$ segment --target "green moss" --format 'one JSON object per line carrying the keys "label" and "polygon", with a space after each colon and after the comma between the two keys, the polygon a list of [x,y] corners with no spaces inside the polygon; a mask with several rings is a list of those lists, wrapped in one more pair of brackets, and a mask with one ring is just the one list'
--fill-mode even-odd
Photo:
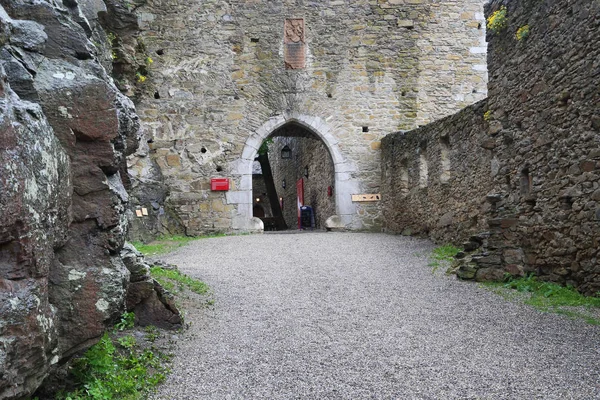
{"label": "green moss", "polygon": [[164,269],[156,266],[151,268],[151,276],[159,282],[163,287],[172,292],[177,289],[181,291],[186,288],[198,294],[204,295],[208,293],[209,288],[205,283],[190,277],[176,270]]}
{"label": "green moss", "polygon": [[[508,278],[506,282],[489,282],[484,284],[485,286],[493,289],[496,293],[500,294],[509,299],[521,298],[525,304],[530,305],[543,312],[551,312],[566,315],[571,318],[582,319],[591,324],[600,325],[600,297],[589,296],[584,296],[572,287],[565,287],[554,283],[541,281],[534,275],[530,275],[522,278]],[[511,292],[516,292],[521,294],[521,296],[512,295]]]}
{"label": "green moss", "polygon": [[434,249],[429,257],[430,261],[428,266],[433,267],[433,272],[437,271],[438,268],[442,266],[446,267],[450,266],[451,262],[453,261],[456,254],[462,250],[450,244],[445,244],[447,245],[440,246]]}
{"label": "green moss", "polygon": [[138,251],[145,255],[158,255],[168,253],[186,245],[193,241],[208,238],[222,237],[226,235],[222,234],[214,234],[216,235],[211,235],[195,237],[187,236],[163,236],[147,244],[140,242],[134,242],[132,243]]}

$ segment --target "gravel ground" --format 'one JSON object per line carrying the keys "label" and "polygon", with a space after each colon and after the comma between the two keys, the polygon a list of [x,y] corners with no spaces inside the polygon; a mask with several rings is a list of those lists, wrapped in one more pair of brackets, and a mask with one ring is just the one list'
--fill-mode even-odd
{"label": "gravel ground", "polygon": [[242,236],[199,240],[165,257],[166,261],[177,264],[182,271],[207,282],[215,292],[215,308],[190,310],[186,318],[193,323],[177,348],[172,374],[153,399],[600,399],[600,328],[511,302],[472,283],[465,283],[439,273],[433,274],[426,256],[434,246],[428,241],[391,235],[352,233],[303,233]]}

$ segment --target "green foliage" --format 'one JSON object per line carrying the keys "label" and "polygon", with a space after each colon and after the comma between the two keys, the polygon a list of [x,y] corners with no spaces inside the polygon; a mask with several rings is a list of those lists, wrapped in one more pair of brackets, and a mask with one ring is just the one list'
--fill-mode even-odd
{"label": "green foliage", "polygon": [[268,138],[264,140],[259,149],[258,152],[259,155],[263,155],[268,153],[269,149],[269,144],[270,146],[273,142],[273,140],[272,138]]}
{"label": "green foliage", "polygon": [[596,297],[585,297],[572,287],[567,287],[561,286],[555,283],[539,281],[535,275],[530,274],[529,276],[522,278],[514,279],[510,279],[504,285],[504,287],[516,290],[520,292],[527,292],[531,293],[531,297],[525,302],[540,308],[546,309],[550,307],[563,306],[573,306],[600,307],[600,298]]}
{"label": "green foliage", "polygon": [[491,121],[492,117],[492,112],[493,111],[489,110],[485,112],[483,116],[484,120],[485,121],[487,122]]}
{"label": "green foliage", "polygon": [[135,314],[132,312],[126,312],[124,313],[123,313],[120,320],[115,326],[116,329],[120,331],[133,328],[133,327],[135,323]]}
{"label": "green foliage", "polygon": [[145,255],[156,255],[168,253],[186,245],[193,241],[206,238],[224,237],[224,234],[216,234],[214,235],[210,235],[198,237],[180,236],[163,236],[148,244],[145,244],[141,242],[135,242],[131,243],[136,247],[136,249]]}
{"label": "green foliage", "polygon": [[130,335],[128,335],[118,339],[117,341],[121,347],[131,350],[132,349],[136,346],[136,338]]}
{"label": "green foliage", "polygon": [[107,38],[109,42],[109,45],[112,46],[116,45],[116,43],[114,43],[118,40],[118,36],[115,34],[111,32],[108,32],[107,34]]}
{"label": "green foliage", "polygon": [[456,254],[462,250],[450,244],[445,244],[447,245],[440,246],[434,249],[429,257],[430,259],[428,266],[433,267],[434,274],[440,266],[448,266],[453,261]]}
{"label": "green foliage", "polygon": [[462,250],[450,244],[446,244],[437,248],[433,250],[432,258],[438,261],[453,261],[454,257]]}
{"label": "green foliage", "polygon": [[438,265],[442,263],[452,262],[456,254],[462,250],[450,244],[445,244],[447,245],[440,246],[434,249],[431,254],[429,258],[433,261],[430,265],[434,264]]}
{"label": "green foliage", "polygon": [[72,369],[72,373],[79,384],[81,388],[69,393],[58,393],[57,400],[109,400],[113,399],[136,400],[146,398],[148,393],[165,379],[165,375],[168,371],[163,364],[164,358],[150,350],[137,350],[133,336],[126,336],[118,340],[119,344],[127,350],[125,355],[118,352],[109,335],[105,334],[99,342],[88,350],[83,357],[76,361]]}
{"label": "green foliage", "polygon": [[530,32],[530,30],[529,25],[524,25],[518,29],[515,35],[517,40],[520,41],[525,39],[529,36]]}
{"label": "green foliage", "polygon": [[145,328],[146,335],[145,337],[149,342],[153,342],[160,337],[160,332],[157,327],[153,326],[154,325],[150,325]]}
{"label": "green foliage", "polygon": [[205,283],[190,277],[176,270],[170,270],[155,266],[151,268],[151,276],[159,282],[165,288],[170,291],[174,291],[176,287],[181,291],[185,288],[187,288],[192,291],[199,294],[207,294],[209,289]]}
{"label": "green foliage", "polygon": [[514,290],[525,295],[524,303],[532,306],[542,311],[563,314],[573,318],[584,318],[588,323],[595,324],[600,324],[600,320],[588,312],[596,312],[600,311],[600,297],[592,297],[584,296],[571,286],[564,287],[555,283],[540,281],[535,275],[531,274],[525,277],[515,278],[508,275],[505,282],[492,282],[486,283],[486,286],[503,289]]}
{"label": "green foliage", "polygon": [[486,26],[488,30],[496,34],[506,29],[508,25],[507,20],[507,10],[505,6],[503,6],[498,10],[493,13],[488,17]]}

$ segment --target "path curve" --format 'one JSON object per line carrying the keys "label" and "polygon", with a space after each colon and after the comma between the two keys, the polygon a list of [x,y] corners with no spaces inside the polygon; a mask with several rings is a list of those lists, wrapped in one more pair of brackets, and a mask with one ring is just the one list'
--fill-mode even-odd
{"label": "path curve", "polygon": [[204,280],[215,292],[215,308],[210,310],[190,310],[187,318],[193,325],[181,341],[174,360],[173,373],[153,399],[595,399],[600,398],[600,328],[553,314],[541,313],[527,306],[509,302],[477,285],[432,273],[425,255],[434,247],[429,241],[390,235],[354,233],[303,233],[241,236],[199,240],[165,257],[166,261],[177,264],[183,272]]}

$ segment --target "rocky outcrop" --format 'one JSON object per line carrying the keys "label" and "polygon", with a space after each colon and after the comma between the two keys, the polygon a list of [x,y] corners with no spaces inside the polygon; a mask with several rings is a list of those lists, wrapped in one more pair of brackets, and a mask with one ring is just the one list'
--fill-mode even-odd
{"label": "rocky outcrop", "polygon": [[[128,224],[126,209],[129,200],[124,181],[127,174],[126,157],[138,148],[139,122],[132,102],[117,89],[102,63],[107,58],[99,41],[103,40],[97,22],[90,22],[85,15],[102,9],[102,2],[90,0],[56,2],[50,1],[0,0],[0,146],[0,399],[15,399],[30,395],[50,372],[67,362],[73,354],[90,346],[126,310],[126,299],[138,288],[129,284],[131,273],[124,263],[121,255]],[[176,314],[176,309],[169,308],[170,314]]]}
{"label": "rocky outcrop", "polygon": [[152,325],[166,329],[178,329],[183,327],[183,321],[171,294],[161,287],[159,283],[150,276],[150,267],[145,261],[143,255],[136,250],[131,244],[126,243],[121,252],[121,257],[131,274],[131,281],[127,295],[126,303],[127,311],[135,313],[135,321],[137,325],[144,326]]}
{"label": "rocky outcrop", "polygon": [[[71,189],[68,158],[38,104],[20,100],[7,84],[4,70],[0,67],[0,292],[0,399],[17,398],[36,389],[45,377],[50,366],[57,363],[60,357],[57,321],[59,312],[49,301],[48,277],[54,261],[54,249],[65,245],[70,217],[69,201]],[[2,30],[4,35],[8,27],[6,15],[2,16]]]}
{"label": "rocky outcrop", "polygon": [[[128,168],[131,185],[130,190],[130,207],[131,213],[129,235],[129,240],[148,242],[162,235],[186,234],[186,232],[182,222],[169,203],[170,190],[165,183],[159,165],[152,159],[150,147],[146,140],[142,140],[136,152],[128,157]],[[148,211],[146,215],[138,215],[144,208]]]}

